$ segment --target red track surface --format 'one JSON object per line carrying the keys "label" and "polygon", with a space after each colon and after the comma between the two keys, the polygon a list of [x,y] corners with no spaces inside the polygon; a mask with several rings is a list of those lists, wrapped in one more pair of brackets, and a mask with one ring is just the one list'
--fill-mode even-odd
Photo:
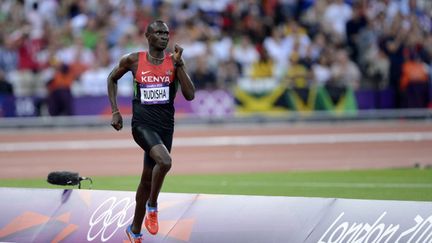
{"label": "red track surface", "polygon": [[[432,164],[432,140],[408,141],[325,143],[234,146],[178,146],[173,148],[173,167],[169,174],[220,173],[229,173],[302,170],[321,170],[369,168],[381,168],[411,166],[418,162],[425,164]],[[143,154],[142,150],[137,146],[133,148],[103,149],[56,150],[36,151],[7,151],[0,152],[0,178],[16,178],[45,177],[49,172],[57,170],[69,170],[76,171],[85,176],[106,175],[139,175],[141,171]],[[407,122],[367,123],[304,124],[254,125],[238,126],[177,127],[174,138],[201,137],[204,141],[211,136],[291,135],[330,134],[345,134],[413,132],[432,132],[432,124],[421,122]],[[129,127],[119,132],[109,129],[36,130],[18,130],[0,131],[0,148],[8,143],[82,140],[86,141],[99,140],[132,139]]]}

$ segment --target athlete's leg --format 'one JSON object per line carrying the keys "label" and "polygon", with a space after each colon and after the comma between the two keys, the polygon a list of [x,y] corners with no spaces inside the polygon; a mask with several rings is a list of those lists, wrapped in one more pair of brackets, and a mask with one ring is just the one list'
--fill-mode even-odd
{"label": "athlete's leg", "polygon": [[168,150],[163,144],[159,144],[152,147],[150,151],[150,156],[155,160],[156,164],[153,169],[152,176],[151,189],[150,196],[148,200],[149,206],[153,207],[157,207],[157,199],[161,189],[164,179],[166,175],[170,169],[172,164],[172,160]]}
{"label": "athlete's leg", "polygon": [[157,199],[161,189],[165,177],[167,173],[170,169],[172,164],[172,160],[170,154],[172,146],[173,138],[173,131],[169,132],[165,132],[161,134],[161,139],[164,144],[157,145],[152,148],[150,152],[150,155],[153,159],[155,163],[155,169],[153,170],[152,187],[149,200],[149,204],[154,207],[157,206]]}
{"label": "athlete's leg", "polygon": [[167,148],[162,144],[157,144],[150,149],[150,155],[156,163],[153,169],[152,174],[152,178],[151,189],[149,199],[147,205],[147,211],[144,223],[149,233],[155,235],[159,231],[158,215],[157,202],[158,196],[164,180],[165,176],[171,167],[171,157]]}
{"label": "athlete's leg", "polygon": [[133,137],[136,142],[145,152],[144,157],[143,170],[141,175],[141,179],[137,189],[135,199],[136,203],[134,216],[131,229],[133,233],[137,234],[141,232],[141,228],[146,211],[146,203],[148,200],[150,194],[153,169],[156,163],[150,156],[149,152],[151,147],[158,143],[162,143],[162,141],[158,135],[154,132],[143,127],[133,127],[132,130]]}
{"label": "athlete's leg", "polygon": [[151,188],[152,173],[154,165],[145,161],[150,159],[147,153],[144,160],[144,164],[140,182],[137,189],[135,198],[136,202],[135,211],[133,220],[132,225],[132,232],[137,234],[141,232],[141,228],[146,210],[146,203],[148,200],[150,194]]}
{"label": "athlete's leg", "polygon": [[[158,133],[152,129],[141,126],[132,127],[135,141],[143,148],[146,153],[145,156],[145,163],[142,179],[136,195],[136,210],[134,218],[134,232],[139,230],[139,227],[142,223],[142,215],[144,215],[145,225],[147,229],[151,234],[155,234],[158,232],[157,201],[165,176],[171,167],[171,160],[170,151],[172,143],[172,138],[173,132],[166,132]],[[150,187],[150,194],[149,191],[149,178],[151,178]],[[146,208],[146,202],[148,202],[148,208]]]}

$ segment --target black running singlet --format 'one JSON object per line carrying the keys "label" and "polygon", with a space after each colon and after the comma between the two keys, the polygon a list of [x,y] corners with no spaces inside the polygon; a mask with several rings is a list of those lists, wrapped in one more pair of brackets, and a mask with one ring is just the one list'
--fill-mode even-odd
{"label": "black running singlet", "polygon": [[157,66],[147,61],[146,52],[140,52],[138,66],[136,72],[134,75],[134,88],[133,109],[132,126],[140,124],[159,130],[173,130],[174,126],[174,115],[175,111],[174,106],[174,100],[177,89],[177,82],[175,78],[175,71],[173,61],[171,55],[166,54],[163,62]]}

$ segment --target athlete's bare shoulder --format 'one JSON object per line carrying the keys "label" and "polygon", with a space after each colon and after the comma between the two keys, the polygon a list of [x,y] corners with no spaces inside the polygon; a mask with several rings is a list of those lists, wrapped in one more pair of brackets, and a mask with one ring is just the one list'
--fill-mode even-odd
{"label": "athlete's bare shoulder", "polygon": [[126,54],[120,59],[119,66],[119,67],[131,69],[130,68],[134,66],[138,63],[139,56],[139,53],[137,52],[133,52],[131,53]]}

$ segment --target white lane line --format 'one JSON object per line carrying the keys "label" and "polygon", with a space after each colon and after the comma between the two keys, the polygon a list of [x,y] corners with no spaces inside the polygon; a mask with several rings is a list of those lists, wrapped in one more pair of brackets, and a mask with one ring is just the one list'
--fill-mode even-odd
{"label": "white lane line", "polygon": [[282,187],[293,188],[299,188],[303,187],[312,188],[385,188],[390,189],[394,188],[398,189],[402,188],[409,189],[432,189],[432,183],[368,183],[346,182],[286,182],[276,183],[261,181],[235,182],[230,182],[226,181],[216,182],[202,181],[198,183],[195,181],[193,182],[179,182],[179,184],[190,185],[213,186],[218,187],[222,186],[253,187],[267,187],[278,188]]}
{"label": "white lane line", "polygon": [[[220,136],[198,137],[174,138],[174,146],[179,147],[202,147],[225,146],[240,146],[263,145],[285,145],[308,144],[356,143],[369,142],[405,142],[428,141],[432,141],[432,132],[396,132],[394,133],[356,133],[334,134],[304,135],[273,135],[251,136]],[[136,145],[132,138],[130,139],[76,140],[70,141],[44,141],[22,142],[0,142],[0,152],[38,151],[69,150],[81,150],[131,148],[136,148]]]}

